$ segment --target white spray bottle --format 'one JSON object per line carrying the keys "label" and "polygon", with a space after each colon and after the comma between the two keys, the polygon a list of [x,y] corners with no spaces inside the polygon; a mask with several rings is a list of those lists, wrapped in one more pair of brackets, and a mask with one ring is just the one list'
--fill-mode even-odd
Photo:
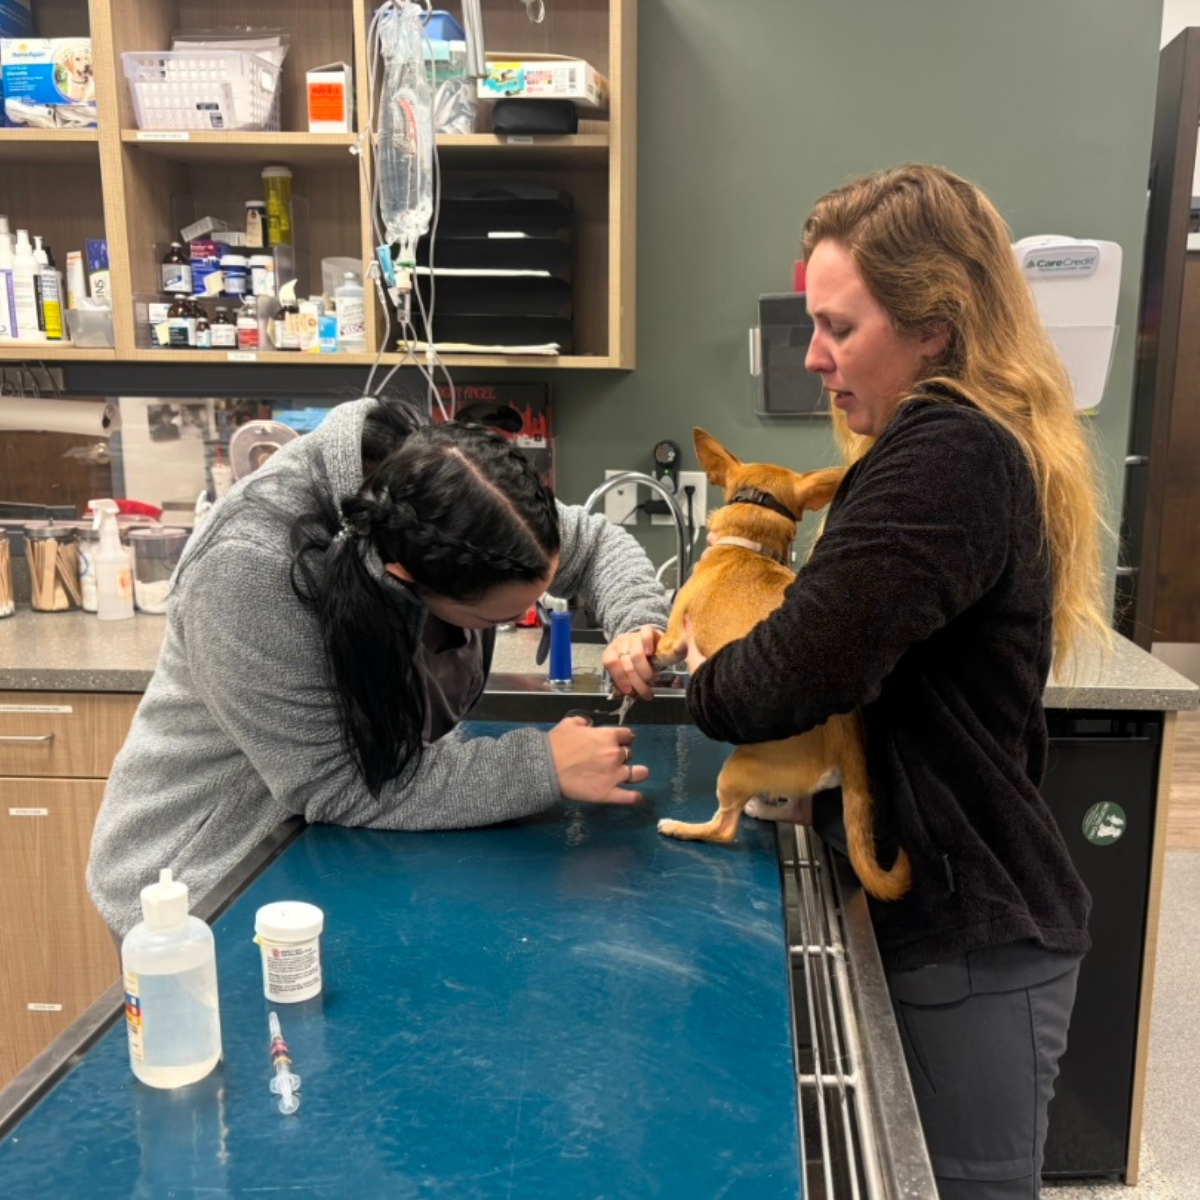
{"label": "white spray bottle", "polygon": [[95,527],[99,533],[99,546],[95,554],[94,565],[96,579],[97,615],[102,620],[130,619],[134,615],[133,576],[126,553],[121,544],[116,516],[118,510],[114,500],[92,500],[91,506],[95,515]]}

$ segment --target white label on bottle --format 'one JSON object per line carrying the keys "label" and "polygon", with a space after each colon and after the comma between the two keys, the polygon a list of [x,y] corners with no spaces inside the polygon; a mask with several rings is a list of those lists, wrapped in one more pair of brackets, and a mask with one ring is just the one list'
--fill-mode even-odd
{"label": "white label on bottle", "polygon": [[319,938],[295,943],[279,943],[256,936],[262,952],[264,995],[268,1000],[285,1003],[305,1000],[319,993],[322,985],[319,945]]}
{"label": "white label on bottle", "polygon": [[137,131],[137,140],[142,141],[190,141],[190,133],[186,131]]}
{"label": "white label on bottle", "polygon": [[6,713],[45,714],[73,714],[73,706],[25,704],[0,704],[0,714]]}
{"label": "white label on bottle", "polygon": [[27,1004],[27,1011],[36,1012],[59,1012],[63,1011],[63,1005],[55,1003],[42,1003],[32,1002]]}
{"label": "white label on bottle", "polygon": [[46,817],[50,815],[50,810],[47,808],[27,808],[8,808],[8,815],[11,817]]}
{"label": "white label on bottle", "polygon": [[227,361],[234,362],[256,362],[258,356],[256,352],[231,352],[227,354]]}
{"label": "white label on bottle", "polygon": [[139,988],[139,981],[136,973],[126,971],[124,975],[125,1005],[125,1014],[131,1058],[140,1062],[144,1062],[143,1020]]}

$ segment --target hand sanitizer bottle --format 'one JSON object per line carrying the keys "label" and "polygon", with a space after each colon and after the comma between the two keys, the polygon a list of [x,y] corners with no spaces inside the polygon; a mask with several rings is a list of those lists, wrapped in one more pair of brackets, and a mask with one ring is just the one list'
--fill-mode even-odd
{"label": "hand sanitizer bottle", "polygon": [[133,927],[124,939],[121,952],[126,998],[125,1008],[131,1067],[136,1077],[151,1087],[171,1089],[195,1082],[210,1074],[222,1055],[214,938],[206,922],[188,914],[188,889],[182,882],[174,880],[170,869],[161,870],[159,882],[148,886],[140,892],[144,920]]}

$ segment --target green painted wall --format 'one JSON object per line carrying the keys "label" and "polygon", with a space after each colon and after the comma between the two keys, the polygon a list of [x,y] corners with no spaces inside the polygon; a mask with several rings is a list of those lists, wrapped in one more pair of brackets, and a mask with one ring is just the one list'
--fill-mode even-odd
{"label": "green painted wall", "polygon": [[[691,427],[700,423],[745,458],[765,458],[808,466],[834,461],[827,421],[767,421],[752,415],[746,337],[761,293],[788,289],[802,220],[815,198],[852,175],[910,160],[934,161],[973,179],[988,192],[1018,237],[1048,232],[1115,240],[1124,248],[1119,340],[1106,398],[1093,421],[1114,511],[1118,511],[1131,389],[1147,176],[1163,0],[849,0],[641,0],[639,20],[637,368],[634,372],[554,372],[559,490],[565,500],[581,501],[609,467],[650,468],[650,446],[664,436],[680,442],[692,467]],[[669,553],[667,536],[643,521],[638,530],[658,561]]]}

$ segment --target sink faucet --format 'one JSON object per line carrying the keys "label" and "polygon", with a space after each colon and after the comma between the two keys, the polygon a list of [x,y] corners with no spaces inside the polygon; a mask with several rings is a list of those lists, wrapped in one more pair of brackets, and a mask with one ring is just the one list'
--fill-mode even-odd
{"label": "sink faucet", "polygon": [[684,518],[674,494],[656,477],[639,472],[631,471],[612,476],[595,488],[584,503],[584,510],[590,513],[602,497],[611,489],[630,483],[645,485],[658,493],[666,502],[675,527],[676,537],[676,566],[678,586],[676,592],[686,579],[689,565],[688,558],[689,545]]}

